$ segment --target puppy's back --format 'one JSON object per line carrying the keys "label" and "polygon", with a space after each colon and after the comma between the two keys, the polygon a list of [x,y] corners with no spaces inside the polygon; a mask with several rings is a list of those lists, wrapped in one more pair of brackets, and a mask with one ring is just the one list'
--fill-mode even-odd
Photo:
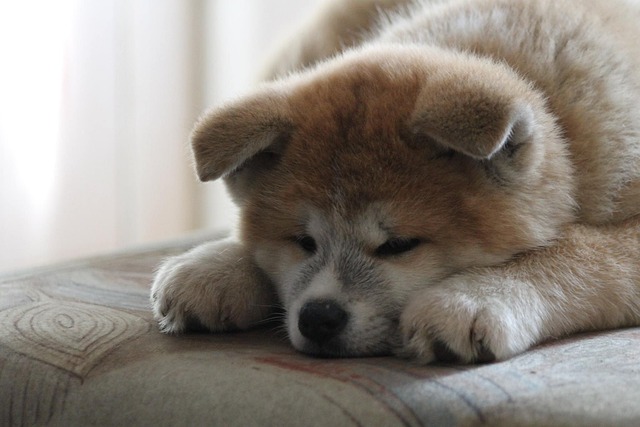
{"label": "puppy's back", "polygon": [[545,95],[569,143],[578,180],[577,198],[582,220],[591,224],[622,220],[640,212],[640,111],[636,104],[640,96],[640,44],[635,42],[640,36],[640,6],[629,2],[602,0],[493,0],[460,1],[453,0],[434,5],[426,2],[381,30],[379,39],[386,42],[433,44],[471,55],[488,56],[499,62],[505,62]]}

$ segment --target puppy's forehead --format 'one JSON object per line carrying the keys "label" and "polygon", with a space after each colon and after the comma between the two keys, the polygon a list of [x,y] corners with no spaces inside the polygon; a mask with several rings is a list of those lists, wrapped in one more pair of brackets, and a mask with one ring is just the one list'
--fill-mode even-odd
{"label": "puppy's forehead", "polygon": [[414,108],[421,80],[414,76],[405,76],[401,78],[375,63],[351,63],[333,71],[315,76],[301,84],[294,90],[289,100],[292,106],[293,122],[300,133],[311,139],[324,139],[330,135],[335,144],[334,149],[344,148],[344,144],[337,141],[348,141],[352,144],[391,136],[397,133],[399,125],[404,124]]}
{"label": "puppy's forehead", "polygon": [[333,73],[325,72],[297,85],[288,98],[293,128],[276,165],[257,184],[259,189],[243,210],[245,234],[252,237],[275,238],[303,232],[309,222],[303,207],[311,206],[327,218],[333,218],[327,229],[343,224],[363,223],[362,218],[370,216],[364,223],[375,222],[369,212],[383,211],[387,222],[392,224],[394,233],[402,235],[420,235],[426,222],[438,226],[448,223],[450,214],[442,216],[440,212],[456,212],[455,206],[459,205],[459,189],[474,185],[454,162],[434,159],[435,147],[430,142],[416,143],[406,134],[422,83],[420,75],[409,73],[401,77],[380,66],[352,64]]}
{"label": "puppy's forehead", "polygon": [[345,204],[337,203],[334,209],[328,212],[323,211],[311,206],[307,207],[308,229],[311,235],[320,237],[327,241],[336,240],[346,236],[350,239],[354,238],[361,241],[376,242],[388,239],[388,230],[390,223],[387,206],[383,203],[373,203],[369,205],[361,207],[361,209],[355,212],[349,212],[341,208]]}
{"label": "puppy's forehead", "polygon": [[383,192],[394,191],[402,177],[411,175],[411,169],[418,167],[420,162],[415,162],[416,148],[409,145],[403,136],[404,129],[414,107],[418,83],[409,79],[399,81],[378,68],[354,66],[337,75],[327,75],[299,87],[290,100],[294,114],[293,121],[295,127],[284,159],[290,172],[299,179],[305,180],[311,187],[323,189],[317,195],[332,198],[331,203],[349,204],[356,201],[365,206],[379,198]]}

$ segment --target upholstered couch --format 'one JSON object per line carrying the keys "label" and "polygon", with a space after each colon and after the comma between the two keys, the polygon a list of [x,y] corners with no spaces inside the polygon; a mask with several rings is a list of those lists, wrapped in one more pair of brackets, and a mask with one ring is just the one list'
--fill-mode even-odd
{"label": "upholstered couch", "polygon": [[152,318],[148,300],[148,290],[154,268],[162,258],[184,250],[203,239],[199,238],[0,277],[0,426],[58,425],[63,426],[111,425],[116,426],[228,425],[239,426],[304,426],[525,425],[640,425],[640,328],[585,334],[545,344],[507,362],[468,367],[451,365],[420,366],[390,357],[355,359],[316,359],[297,353],[290,347],[281,331],[266,329],[243,333],[168,336],[160,334]]}

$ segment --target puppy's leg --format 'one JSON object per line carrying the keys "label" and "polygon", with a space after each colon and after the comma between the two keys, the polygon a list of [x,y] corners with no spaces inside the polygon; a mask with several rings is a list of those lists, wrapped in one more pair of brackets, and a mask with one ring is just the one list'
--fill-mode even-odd
{"label": "puppy's leg", "polygon": [[498,360],[513,356],[544,340],[580,331],[606,329],[640,324],[640,217],[615,226],[591,227],[575,225],[569,228],[566,235],[553,246],[523,255],[503,266],[475,269],[449,278],[441,283],[422,290],[409,304],[400,318],[404,343],[403,354],[427,363],[435,360],[469,362]]}
{"label": "puppy's leg", "polygon": [[167,333],[177,333],[186,331],[191,323],[195,323],[212,331],[220,331],[232,329],[246,329],[265,319],[278,302],[270,283],[240,243],[230,240],[223,240],[206,243],[178,256],[167,259],[160,267],[155,277],[151,291],[151,301],[155,318],[159,323],[160,330]]}
{"label": "puppy's leg", "polygon": [[411,0],[331,0],[323,4],[310,19],[303,24],[302,28],[294,32],[293,36],[286,39],[271,57],[262,74],[263,79],[268,80],[283,76],[290,72],[302,69],[338,53],[363,41],[379,21],[381,12],[393,11],[411,2]]}

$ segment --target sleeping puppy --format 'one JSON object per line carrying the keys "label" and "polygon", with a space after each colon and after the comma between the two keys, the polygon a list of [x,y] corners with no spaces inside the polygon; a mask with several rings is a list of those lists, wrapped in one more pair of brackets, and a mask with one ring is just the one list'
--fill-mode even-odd
{"label": "sleeping puppy", "polygon": [[195,322],[212,331],[250,328],[270,317],[275,307],[284,307],[287,334],[296,350],[319,356],[358,356],[398,354],[426,363],[438,360],[468,363],[506,359],[542,341],[581,331],[640,325],[640,44],[640,8],[618,0],[437,0],[417,2],[344,0],[327,4],[273,63],[269,81],[250,94],[206,113],[195,126],[191,139],[198,177],[203,181],[223,178],[241,213],[238,238],[208,243],[164,262],[156,274],[151,295],[154,314],[163,332],[180,334]]}

